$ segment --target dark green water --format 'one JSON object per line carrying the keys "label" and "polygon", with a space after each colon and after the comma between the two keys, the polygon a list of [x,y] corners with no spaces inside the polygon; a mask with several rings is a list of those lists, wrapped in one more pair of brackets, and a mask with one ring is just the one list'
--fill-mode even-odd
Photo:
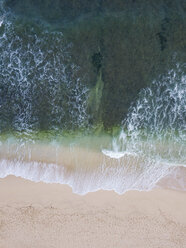
{"label": "dark green water", "polygon": [[[30,126],[35,129],[44,130],[59,128],[69,130],[95,126],[108,130],[114,126],[120,126],[121,122],[126,116],[131,103],[136,101],[140,89],[149,86],[153,80],[157,80],[171,69],[175,69],[178,63],[182,65],[186,60],[186,18],[185,1],[100,1],[88,1],[84,0],[78,1],[15,1],[7,0],[2,2],[1,14],[3,22],[0,28],[1,39],[0,84],[1,119],[0,130],[17,129],[21,125],[17,119],[22,118],[21,122],[27,122],[27,127]],[[185,66],[181,70],[185,72]]]}

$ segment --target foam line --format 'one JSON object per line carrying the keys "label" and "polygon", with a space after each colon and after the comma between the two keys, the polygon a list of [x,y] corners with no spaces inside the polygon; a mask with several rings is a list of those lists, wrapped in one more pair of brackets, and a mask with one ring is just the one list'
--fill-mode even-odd
{"label": "foam line", "polygon": [[[9,175],[13,175],[17,177],[21,177],[35,182],[56,183],[69,185],[72,188],[73,192],[78,194],[83,195],[89,192],[92,192],[100,190],[114,190],[117,194],[122,194],[130,190],[149,191],[156,187],[160,179],[164,178],[174,172],[175,167],[166,166],[162,167],[161,163],[156,169],[152,168],[147,169],[142,173],[138,173],[134,171],[128,173],[124,166],[120,166],[110,168],[105,166],[104,165],[90,173],[89,171],[76,170],[70,173],[69,173],[65,167],[53,164],[49,164],[36,162],[32,162],[10,161],[4,159],[0,161],[0,178],[4,178]],[[181,189],[186,191],[186,186],[183,181],[179,172],[179,177],[171,177],[180,181],[179,185],[183,184],[182,185]],[[168,187],[172,187],[170,183]],[[174,186],[179,184],[177,182]],[[175,173],[171,174],[175,176]],[[161,173],[160,168],[162,168]]]}

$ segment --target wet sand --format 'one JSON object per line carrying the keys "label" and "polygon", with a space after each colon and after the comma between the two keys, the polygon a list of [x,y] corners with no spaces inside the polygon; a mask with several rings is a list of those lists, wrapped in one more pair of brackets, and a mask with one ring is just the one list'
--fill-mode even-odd
{"label": "wet sand", "polygon": [[148,192],[143,192],[131,191],[121,195],[111,191],[100,191],[82,196],[73,193],[70,187],[58,184],[54,184],[36,183],[12,176],[0,180],[0,248],[29,248],[33,247],[44,248],[80,248],[96,247],[105,248],[167,248],[186,247],[186,192],[162,189],[158,189]]}

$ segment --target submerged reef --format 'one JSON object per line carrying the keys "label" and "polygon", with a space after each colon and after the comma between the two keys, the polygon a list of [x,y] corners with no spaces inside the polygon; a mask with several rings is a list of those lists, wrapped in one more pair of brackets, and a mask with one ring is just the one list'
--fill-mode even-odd
{"label": "submerged reef", "polygon": [[[152,81],[157,79],[178,65],[186,62],[186,2],[183,0],[159,0],[155,1],[151,0],[131,0],[127,1],[119,0],[112,1],[108,0],[77,0],[73,1],[65,0],[5,0],[3,7],[8,12],[15,18],[14,23],[15,27],[14,31],[19,37],[23,33],[27,34],[21,39],[26,43],[26,39],[31,35],[35,35],[39,36],[44,29],[47,33],[48,39],[42,48],[48,50],[53,44],[54,40],[48,36],[52,37],[54,32],[61,32],[63,35],[63,42],[65,47],[69,44],[68,52],[69,54],[68,59],[64,59],[66,78],[72,82],[73,88],[81,80],[81,90],[85,93],[84,100],[79,102],[72,97],[71,102],[82,105],[86,100],[86,107],[80,111],[85,111],[87,115],[83,115],[81,121],[86,122],[85,126],[100,126],[105,129],[109,129],[120,124],[127,114],[129,106],[135,101],[140,90],[150,85]],[[47,87],[52,87],[45,78],[42,84],[46,83],[44,95],[40,105],[40,112],[37,116],[37,121],[41,123],[38,128],[43,129],[47,129],[49,124],[49,119],[46,113],[49,111],[53,112],[52,121],[56,118],[53,116],[59,114],[56,109],[51,111],[50,97],[46,96],[52,92]],[[56,89],[55,93],[52,97],[58,97],[59,93],[64,94],[63,100],[57,99],[52,104],[58,104],[58,106],[69,99],[69,94],[63,92],[68,91],[68,87],[64,86],[59,86],[60,90]],[[66,124],[65,128],[73,128],[72,123],[76,123],[75,128],[80,124],[74,121],[67,113],[71,105],[63,103],[63,108],[65,112],[64,117],[61,121],[56,122],[56,126],[63,122],[65,118],[71,120]],[[58,56],[58,47],[51,50],[54,55]],[[5,90],[6,86],[1,86],[1,91]],[[3,24],[0,28],[1,35],[3,27]],[[59,39],[57,44],[61,47]],[[33,111],[31,115],[35,115]]]}

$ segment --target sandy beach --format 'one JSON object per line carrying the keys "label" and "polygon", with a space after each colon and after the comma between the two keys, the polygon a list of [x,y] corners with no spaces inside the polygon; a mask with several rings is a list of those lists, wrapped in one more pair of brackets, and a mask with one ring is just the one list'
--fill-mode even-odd
{"label": "sandy beach", "polygon": [[119,195],[111,191],[100,191],[82,196],[73,193],[70,187],[58,184],[54,184],[36,183],[12,176],[0,180],[0,248],[29,248],[33,247],[42,248],[76,248],[94,247],[107,248],[167,248],[186,247],[186,192],[162,189],[158,189],[148,192],[142,192],[132,191]]}

